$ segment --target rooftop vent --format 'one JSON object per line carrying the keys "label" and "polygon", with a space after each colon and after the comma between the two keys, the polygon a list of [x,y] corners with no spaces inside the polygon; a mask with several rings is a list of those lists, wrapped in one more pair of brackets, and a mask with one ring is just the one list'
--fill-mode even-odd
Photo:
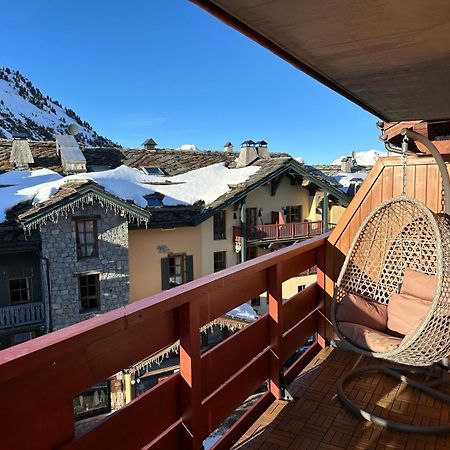
{"label": "rooftop vent", "polygon": [[227,153],[233,153],[233,144],[230,142],[226,142],[224,145],[224,151]]}
{"label": "rooftop vent", "polygon": [[346,157],[343,157],[341,160],[341,172],[347,173],[351,173],[351,169],[353,165],[353,158],[350,156]]}
{"label": "rooftop vent", "polygon": [[256,145],[259,157],[263,159],[269,159],[270,157],[270,155],[268,149],[268,144],[266,141],[262,140],[258,141],[254,144]]}
{"label": "rooftop vent", "polygon": [[14,165],[14,167],[20,170],[28,169],[30,163],[34,163],[34,159],[31,152],[29,144],[27,140],[21,140],[15,139],[12,143],[12,148],[10,156],[10,163]]}
{"label": "rooftop vent", "polygon": [[145,150],[155,150],[157,145],[157,143],[151,138],[147,139],[146,139],[143,144]]}
{"label": "rooftop vent", "polygon": [[242,142],[240,151],[239,156],[236,162],[236,168],[240,168],[245,167],[250,165],[257,160],[259,156],[257,150],[255,146],[255,142],[251,140],[247,140]]}
{"label": "rooftop vent", "polygon": [[75,173],[86,172],[86,160],[75,138],[71,135],[57,135],[56,138],[57,150],[57,154],[59,154],[61,159],[61,163],[63,168],[63,172],[67,174]]}

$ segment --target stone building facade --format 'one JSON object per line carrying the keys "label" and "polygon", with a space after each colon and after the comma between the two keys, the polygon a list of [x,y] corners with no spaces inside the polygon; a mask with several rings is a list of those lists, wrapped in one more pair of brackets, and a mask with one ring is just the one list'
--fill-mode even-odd
{"label": "stone building facade", "polygon": [[[128,238],[128,224],[126,218],[107,210],[97,204],[78,208],[66,217],[61,215],[56,223],[48,222],[40,230],[42,255],[47,267],[48,274],[43,274],[43,279],[49,279],[50,288],[47,292],[45,301],[50,330],[57,330],[113,309],[123,306],[128,303],[129,295]],[[98,251],[96,256],[79,258],[77,254],[77,246],[76,227],[77,219],[94,218],[97,224]],[[80,276],[93,275],[98,278],[99,302],[98,307],[83,310],[80,301]]]}

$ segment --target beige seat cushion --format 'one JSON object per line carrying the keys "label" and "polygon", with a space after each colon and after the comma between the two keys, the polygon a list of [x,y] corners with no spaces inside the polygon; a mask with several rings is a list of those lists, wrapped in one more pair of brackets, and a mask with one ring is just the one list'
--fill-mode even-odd
{"label": "beige seat cushion", "polygon": [[354,294],[347,294],[337,306],[336,313],[336,320],[339,322],[350,322],[362,325],[378,331],[385,331],[387,324],[387,306],[366,300],[363,298]]}
{"label": "beige seat cushion", "polygon": [[424,318],[428,312],[431,306],[431,302],[427,300],[404,294],[394,294],[390,297],[387,310],[388,312],[387,327],[388,329],[401,334],[406,335],[413,331]]}
{"label": "beige seat cushion", "polygon": [[387,334],[364,326],[359,324],[344,322],[340,322],[338,326],[341,332],[350,342],[363,349],[378,353],[383,353],[395,350],[399,346],[403,339],[397,337],[391,336]]}
{"label": "beige seat cushion", "polygon": [[434,297],[436,290],[436,275],[427,275],[416,271],[406,267],[403,282],[400,291],[400,293],[418,298],[424,300],[432,301]]}

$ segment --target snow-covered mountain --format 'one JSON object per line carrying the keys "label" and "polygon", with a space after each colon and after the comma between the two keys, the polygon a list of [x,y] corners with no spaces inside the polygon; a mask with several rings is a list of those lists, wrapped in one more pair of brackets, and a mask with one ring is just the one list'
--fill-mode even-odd
{"label": "snow-covered mountain", "polygon": [[[372,150],[363,151],[357,152],[353,152],[357,165],[368,166],[373,166],[378,159],[383,156],[387,156],[387,152],[372,149]],[[330,164],[337,165],[341,163],[342,158],[352,155],[344,155],[335,160]]]}
{"label": "snow-covered mountain", "polygon": [[79,134],[77,140],[87,145],[94,146],[118,146],[110,140],[97,134],[90,124],[82,119],[72,110],[63,106],[57,101],[43,94],[25,77],[18,71],[7,68],[0,68],[0,138],[10,138],[17,133],[25,134],[28,139],[41,140],[53,139],[55,134],[66,134],[68,126],[73,123],[77,123]]}

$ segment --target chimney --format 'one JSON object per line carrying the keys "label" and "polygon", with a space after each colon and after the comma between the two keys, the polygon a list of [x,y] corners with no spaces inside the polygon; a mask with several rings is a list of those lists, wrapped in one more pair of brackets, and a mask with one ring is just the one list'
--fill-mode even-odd
{"label": "chimney", "polygon": [[14,139],[12,143],[12,148],[10,156],[10,163],[13,164],[16,169],[21,170],[28,169],[30,163],[34,163],[34,159],[32,155],[28,141],[25,139]]}
{"label": "chimney", "polygon": [[62,168],[65,174],[69,174],[86,172],[86,160],[78,144],[73,135],[57,135],[56,140],[57,154],[60,155]]}
{"label": "chimney", "polygon": [[268,144],[266,141],[262,140],[257,142],[256,143],[257,151],[260,158],[263,159],[269,159],[270,157],[270,155],[268,149]]}
{"label": "chimney", "polygon": [[352,157],[343,157],[341,160],[341,172],[347,173],[351,173],[351,169],[353,165],[352,162]]}
{"label": "chimney", "polygon": [[230,142],[226,142],[224,145],[224,152],[229,153],[233,153],[233,144]]}
{"label": "chimney", "polygon": [[255,142],[251,140],[246,141],[242,142],[240,151],[239,156],[236,163],[236,168],[246,167],[250,165],[259,158],[257,150],[255,146]]}
{"label": "chimney", "polygon": [[148,138],[150,139],[145,140],[143,144],[145,150],[155,150],[157,145],[157,144],[152,138]]}

